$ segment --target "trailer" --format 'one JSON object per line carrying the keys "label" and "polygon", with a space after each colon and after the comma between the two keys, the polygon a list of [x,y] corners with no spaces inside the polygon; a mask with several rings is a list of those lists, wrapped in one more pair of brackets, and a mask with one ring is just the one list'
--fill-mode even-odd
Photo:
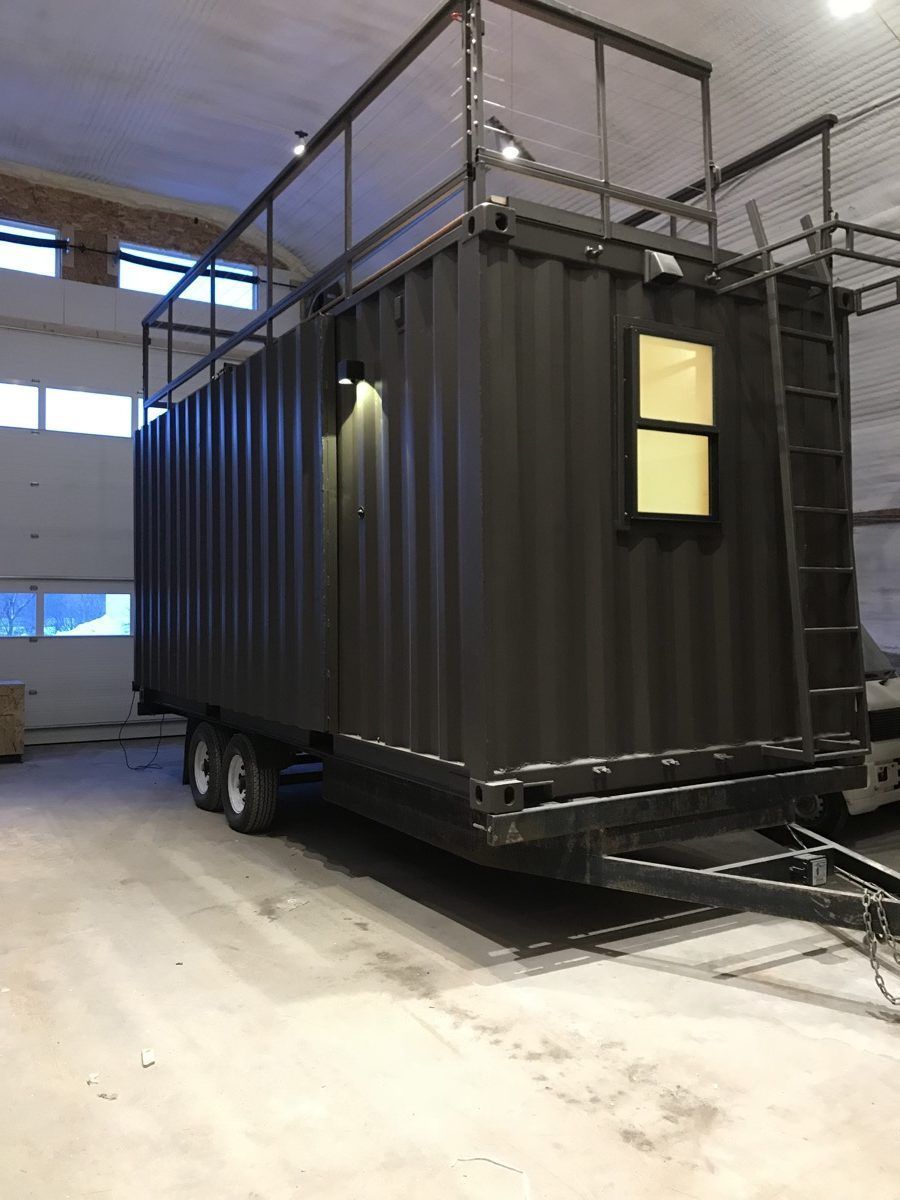
{"label": "trailer", "polygon": [[[727,167],[713,162],[708,64],[549,0],[496,0],[497,7],[587,42],[595,58],[599,161],[594,173],[573,172],[515,147],[515,131],[484,112],[484,0],[443,5],[336,114],[144,319],[144,406],[164,412],[135,435],[136,624],[134,685],[141,712],[186,717],[185,778],[199,807],[224,813],[234,830],[258,834],[273,821],[279,772],[301,758],[322,762],[325,798],[485,865],[869,931],[871,946],[900,929],[900,876],[796,825],[797,801],[862,786],[869,743],[851,524],[847,323],[882,282],[852,291],[834,284],[831,266],[840,257],[900,267],[886,250],[856,250],[855,237],[898,238],[838,220],[830,199],[830,116],[818,118]],[[354,238],[354,130],[386,89],[441,37],[454,39],[465,136],[453,172],[362,238]],[[662,196],[617,183],[609,166],[604,57],[613,50],[697,85],[704,177]],[[723,184],[807,143],[822,146],[822,219],[803,218],[794,237],[768,242],[759,210],[749,207],[757,249],[728,257],[718,249],[716,195]],[[272,274],[277,202],[328,150],[343,144],[344,246],[335,259],[276,299]],[[215,301],[216,272],[234,241],[259,221],[268,235],[264,308],[238,330],[222,330]],[[765,859],[702,870],[666,865],[652,849],[676,840],[774,826],[790,827],[792,847]],[[209,350],[178,375],[172,369],[177,298],[202,274],[210,278]],[[524,181],[548,182],[591,198],[580,212],[529,199]],[[151,390],[148,358],[164,338],[167,380]],[[261,346],[237,366],[228,357],[252,338]],[[800,260],[778,261],[786,245],[801,246]]]}

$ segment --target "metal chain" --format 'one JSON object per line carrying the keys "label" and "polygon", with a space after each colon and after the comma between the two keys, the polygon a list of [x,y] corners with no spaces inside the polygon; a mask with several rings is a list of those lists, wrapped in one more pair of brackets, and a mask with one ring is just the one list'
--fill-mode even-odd
{"label": "metal chain", "polygon": [[864,888],[862,899],[865,934],[864,942],[877,986],[887,1001],[893,1005],[900,1005],[900,997],[893,994],[888,990],[881,971],[878,956],[878,948],[879,944],[888,946],[895,964],[900,967],[900,956],[895,938],[891,931],[883,905],[884,893],[876,889]]}
{"label": "metal chain", "polygon": [[[863,944],[869,958],[877,986],[886,1000],[894,1006],[900,1005],[900,998],[889,991],[885,982],[878,957],[878,948],[880,944],[888,947],[895,965],[900,969],[900,951],[884,910],[883,901],[888,895],[881,889],[870,887],[861,879],[842,868],[836,868],[836,873],[861,888],[864,925],[865,929]],[[795,832],[791,824],[787,824],[786,828],[799,848],[803,850],[810,850]]]}

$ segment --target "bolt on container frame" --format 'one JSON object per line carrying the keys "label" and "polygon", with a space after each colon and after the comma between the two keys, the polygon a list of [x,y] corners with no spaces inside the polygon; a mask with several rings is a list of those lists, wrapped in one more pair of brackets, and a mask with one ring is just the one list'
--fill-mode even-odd
{"label": "bolt on container frame", "polygon": [[[819,118],[721,170],[713,164],[708,64],[549,0],[497,0],[497,5],[587,40],[594,53],[599,164],[594,176],[499,152],[484,117],[482,3],[444,4],[341,109],[144,319],[144,406],[167,410],[135,435],[136,687],[142,713],[176,712],[189,720],[184,772],[200,807],[222,808],[235,828],[257,832],[272,819],[278,771],[300,755],[322,760],[326,798],[482,863],[612,887],[864,928],[859,893],[823,884],[823,866],[885,894],[898,892],[900,877],[796,826],[797,851],[704,872],[641,860],[636,852],[669,841],[790,822],[797,799],[859,786],[868,742],[850,519],[846,319],[864,303],[830,279],[834,256],[854,254],[853,229],[831,213],[829,140],[834,117]],[[353,128],[368,108],[434,40],[456,24],[464,127],[461,161],[450,175],[365,237],[353,241]],[[697,82],[702,122],[703,178],[661,197],[623,186],[610,176],[605,55],[611,49]],[[802,263],[779,267],[754,209],[757,252],[722,262],[717,245],[716,191],[719,185],[816,138],[822,145],[822,221],[802,227],[811,252]],[[331,146],[343,143],[344,251],[276,302],[273,284],[275,200]],[[260,219],[266,230],[265,308],[236,332],[217,326],[215,277],[229,247]],[[202,274],[210,277],[209,352],[173,378],[174,303]],[[548,180],[595,197],[594,216],[487,192],[486,174],[500,168],[512,178]],[[452,196],[461,202],[458,216],[388,262],[391,245]],[[158,329],[166,336],[167,382],[151,394],[149,357]],[[238,366],[219,364],[251,338],[262,346]],[[897,927],[897,901],[882,896],[888,922]],[[644,228],[660,213],[669,218],[668,233]],[[705,230],[700,244],[683,236],[684,225]]]}

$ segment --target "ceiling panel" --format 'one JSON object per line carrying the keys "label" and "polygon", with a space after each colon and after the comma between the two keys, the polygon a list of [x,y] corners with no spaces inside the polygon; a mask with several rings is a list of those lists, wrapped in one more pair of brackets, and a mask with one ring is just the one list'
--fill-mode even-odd
{"label": "ceiling panel", "polygon": [[[314,131],[424,16],[421,0],[328,0],[82,0],[0,0],[3,36],[0,42],[0,159],[198,202],[242,208],[283,165],[296,127]],[[900,9],[900,0],[879,0],[876,10],[848,21],[836,22],[823,0],[762,0],[751,6],[739,0],[580,1],[580,8],[712,61],[716,159],[724,163],[804,119],[828,110],[841,117],[834,152],[835,196],[840,215],[900,230]],[[599,148],[591,122],[591,63],[584,44],[497,9],[488,9],[486,97],[538,158],[586,169]],[[456,55],[452,35],[387,97],[380,114],[385,150],[381,153],[360,124],[360,173],[354,184],[357,229],[374,227],[399,200],[413,197],[458,152],[460,98],[451,74]],[[663,191],[697,175],[695,86],[631,61],[610,74],[613,166],[626,182]],[[900,506],[895,464],[900,454],[898,313],[855,321],[853,350],[857,506]],[[749,242],[743,203],[758,199],[770,234],[786,232],[815,204],[816,162],[801,152],[722,195],[723,243],[741,248]],[[310,196],[285,198],[276,237],[313,264],[340,238],[342,222],[333,165],[323,163]]]}

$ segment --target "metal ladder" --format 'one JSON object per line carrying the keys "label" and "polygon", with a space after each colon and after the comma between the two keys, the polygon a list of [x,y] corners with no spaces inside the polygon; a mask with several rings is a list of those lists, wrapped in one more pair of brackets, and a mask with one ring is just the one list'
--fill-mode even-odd
{"label": "metal ladder", "polygon": [[[855,577],[850,480],[840,380],[841,376],[834,305],[833,280],[825,260],[817,264],[819,283],[825,294],[826,330],[818,333],[783,323],[777,272],[765,279],[779,452],[781,493],[788,571],[794,666],[796,680],[800,737],[763,747],[767,755],[813,763],[842,757],[869,746],[864,683],[811,685],[811,668],[828,659],[821,647],[831,638],[847,639],[847,661],[855,664],[854,678],[863,680],[862,641]],[[786,338],[825,346],[830,380],[826,388],[811,388],[785,382],[784,345]],[[793,405],[811,400],[829,405],[834,441],[830,447],[792,442],[790,417]],[[799,561],[798,540],[806,547],[807,538],[798,539],[798,524],[808,517],[838,521],[841,533],[830,543],[841,548],[840,562],[814,563]],[[794,496],[801,463],[816,455],[835,460],[834,503],[797,503]],[[843,696],[853,704],[849,730],[818,731],[817,707],[828,697]],[[747,207],[755,239],[762,252],[764,272],[774,268],[757,204],[751,200]],[[824,581],[830,577],[843,580],[843,587],[836,588],[838,612],[830,619],[813,621],[810,610],[825,611],[828,588]],[[810,584],[822,579],[823,587],[814,591]],[[818,592],[819,607],[809,601]],[[807,228],[811,223],[807,216],[801,223]]]}

